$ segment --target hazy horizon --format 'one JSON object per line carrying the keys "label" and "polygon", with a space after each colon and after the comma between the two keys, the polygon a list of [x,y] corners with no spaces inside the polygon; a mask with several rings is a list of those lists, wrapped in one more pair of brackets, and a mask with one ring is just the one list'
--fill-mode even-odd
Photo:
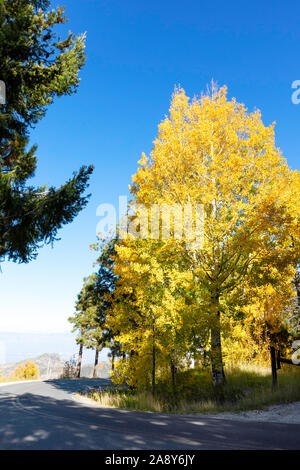
{"label": "hazy horizon", "polygon": [[[62,333],[39,333],[17,332],[0,332],[0,365],[17,362],[43,354],[59,354],[61,358],[67,360],[78,353],[78,346],[76,343],[76,334],[70,332]],[[94,351],[84,348],[83,363],[86,364],[94,361]],[[108,349],[103,349],[99,355],[99,361],[106,361]]]}

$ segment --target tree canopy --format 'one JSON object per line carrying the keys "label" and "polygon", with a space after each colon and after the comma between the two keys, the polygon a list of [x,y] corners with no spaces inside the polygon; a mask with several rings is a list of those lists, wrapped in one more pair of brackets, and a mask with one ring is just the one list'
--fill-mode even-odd
{"label": "tree canopy", "polygon": [[[295,192],[299,191],[299,172],[292,172],[275,143],[274,125],[264,126],[259,110],[250,113],[234,99],[228,100],[226,86],[219,89],[212,87],[212,91],[191,102],[182,89],[175,90],[169,115],[159,126],[159,132],[149,159],[143,154],[138,171],[133,177],[131,204],[136,207],[137,235],[129,234],[116,249],[115,269],[118,278],[111,318],[107,319],[115,331],[120,331],[118,339],[127,353],[136,348],[141,352],[137,358],[129,354],[120,367],[127,372],[141,363],[140,372],[146,381],[147,356],[156,354],[156,361],[161,357],[161,368],[166,359],[184,358],[184,352],[199,350],[199,342],[206,351],[211,361],[213,383],[217,386],[225,383],[222,343],[230,317],[241,318],[250,315],[257,320],[251,323],[258,328],[261,322],[268,331],[269,338],[281,329],[283,311],[293,294],[292,287],[300,245],[292,240],[299,239],[299,213],[296,209]],[[202,246],[191,243],[196,240],[179,239],[175,216],[170,223],[170,236],[156,240],[147,229],[153,208],[176,207],[182,211],[185,204],[202,205],[204,209],[203,224],[204,241]],[[149,211],[146,226],[142,228],[139,212],[143,207]],[[136,376],[136,371],[128,373],[130,377]],[[125,293],[131,297],[123,302]]]}

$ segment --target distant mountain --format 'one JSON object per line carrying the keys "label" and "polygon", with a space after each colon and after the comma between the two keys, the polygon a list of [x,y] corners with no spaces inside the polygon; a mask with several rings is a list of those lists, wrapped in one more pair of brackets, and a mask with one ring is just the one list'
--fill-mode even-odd
{"label": "distant mountain", "polygon": [[17,366],[25,362],[29,359],[33,361],[39,368],[40,372],[40,377],[43,378],[47,377],[48,378],[57,378],[62,374],[65,362],[58,354],[49,354],[45,353],[36,357],[27,358],[21,361],[6,364],[1,366],[1,371],[3,376],[7,376],[15,370]]}
{"label": "distant mountain", "polygon": [[[52,354],[44,353],[44,354],[33,357],[26,358],[21,361],[1,365],[1,369],[2,375],[7,377],[15,370],[17,366],[25,362],[29,359],[33,361],[39,368],[41,378],[52,378],[50,379],[58,378],[62,375],[65,363],[65,360],[61,358],[59,354]],[[100,362],[97,367],[97,378],[110,378],[110,373],[111,367],[109,362]],[[82,366],[81,375],[83,377],[92,377],[94,368],[92,364],[85,364]]]}

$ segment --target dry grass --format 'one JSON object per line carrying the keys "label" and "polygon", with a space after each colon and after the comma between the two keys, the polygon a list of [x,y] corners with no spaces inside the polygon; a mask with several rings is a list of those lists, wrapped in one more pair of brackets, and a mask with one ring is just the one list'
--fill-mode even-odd
{"label": "dry grass", "polygon": [[124,389],[92,390],[87,396],[101,406],[112,407],[130,410],[176,413],[215,413],[227,411],[236,412],[256,409],[263,409],[268,406],[283,403],[287,403],[300,400],[300,368],[286,365],[278,373],[279,388],[273,392],[271,388],[271,374],[269,369],[244,365],[232,367],[226,369],[227,385],[223,390],[216,392],[211,385],[209,371],[194,370],[185,372],[178,376],[178,391],[176,396],[165,390],[163,383],[158,389],[157,396],[153,397],[149,391],[132,391]]}
{"label": "dry grass", "polygon": [[101,406],[119,408],[133,410],[147,411],[151,411],[164,412],[163,405],[160,400],[152,396],[151,393],[145,391],[141,392],[133,393],[122,391],[116,391],[108,390],[110,391],[96,392],[90,392],[88,396],[91,399]]}
{"label": "dry grass", "polygon": [[39,377],[35,378],[21,378],[17,376],[13,376],[13,375],[8,377],[0,376],[0,383],[4,383],[19,382],[31,381],[35,380],[39,380]]}

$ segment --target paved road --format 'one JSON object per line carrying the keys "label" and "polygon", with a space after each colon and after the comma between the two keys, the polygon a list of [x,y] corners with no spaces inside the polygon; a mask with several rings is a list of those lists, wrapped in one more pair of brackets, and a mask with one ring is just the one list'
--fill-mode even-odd
{"label": "paved road", "polygon": [[109,381],[97,380],[32,382],[0,387],[0,449],[105,449],[109,450],[122,449],[130,450],[139,449],[165,449],[169,450],[212,449],[300,449],[300,425],[226,420],[197,415],[174,416],[165,414],[134,412],[90,406],[74,401],[72,394],[76,391],[96,384],[107,385]]}

